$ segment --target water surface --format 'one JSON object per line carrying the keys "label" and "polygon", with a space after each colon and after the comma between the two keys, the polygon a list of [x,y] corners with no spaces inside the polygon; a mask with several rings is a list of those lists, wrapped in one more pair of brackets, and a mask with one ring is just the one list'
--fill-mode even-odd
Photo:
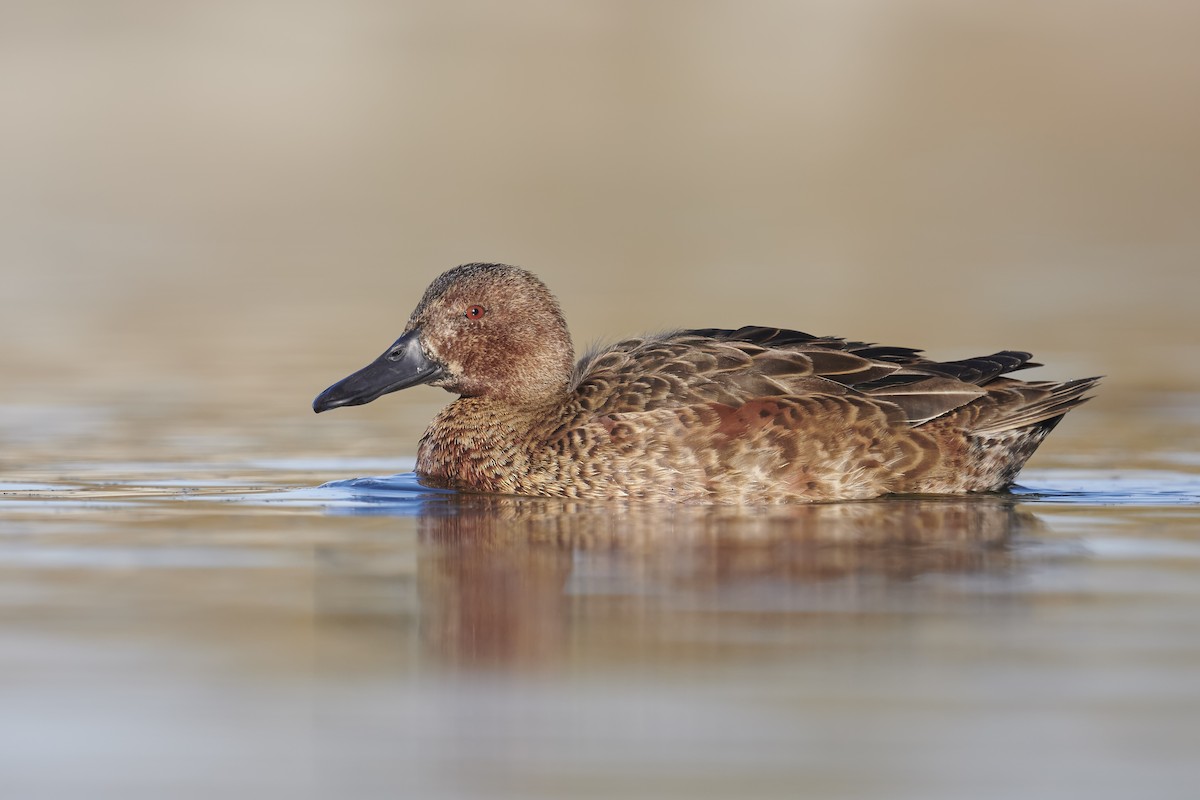
{"label": "water surface", "polygon": [[[0,662],[3,666],[0,771],[12,797],[791,797],[1186,797],[1195,785],[1194,733],[1200,718],[1200,446],[1191,405],[1174,396],[1145,400],[1140,424],[1123,410],[1081,409],[1009,493],[963,498],[923,497],[775,508],[683,507],[461,495],[424,489],[411,478],[411,458],[356,458],[344,448],[274,447],[272,456],[219,457],[239,450],[236,424],[183,460],[168,443],[119,441],[57,459],[19,437],[28,410],[8,408],[3,420],[13,459],[0,490]],[[112,415],[64,413],[59,418],[112,430]]]}

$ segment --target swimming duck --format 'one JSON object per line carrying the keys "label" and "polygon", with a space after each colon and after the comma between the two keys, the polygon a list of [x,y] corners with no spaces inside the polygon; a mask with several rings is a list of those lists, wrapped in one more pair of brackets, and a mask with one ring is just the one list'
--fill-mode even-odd
{"label": "swimming duck", "polygon": [[1083,402],[1098,379],[1026,382],[1006,375],[1034,365],[1028,352],[1008,351],[957,361],[937,362],[911,348],[883,346],[768,327],[684,330],[632,338],[591,351],[576,363],[569,331],[557,300],[532,272],[503,264],[471,263],[444,272],[427,288],[399,339],[371,364],[326,389],[312,403],[315,411],[368,403],[388,393],[420,384],[438,386],[459,396],[438,413],[418,444],[416,473],[426,485],[466,491],[523,495],[741,503],[767,503],[864,499],[891,493],[963,493],[1007,488],[1038,445],[1068,411]]}

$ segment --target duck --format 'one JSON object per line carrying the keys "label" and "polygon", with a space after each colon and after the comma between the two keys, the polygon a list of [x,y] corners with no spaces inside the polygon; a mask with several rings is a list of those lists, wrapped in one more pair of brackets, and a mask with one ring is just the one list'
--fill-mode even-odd
{"label": "duck", "polygon": [[576,362],[569,329],[557,299],[533,272],[503,263],[467,263],[444,272],[427,287],[398,339],[370,364],[328,387],[312,403],[315,412],[363,404],[417,384],[438,387],[458,396],[437,414],[418,443],[415,473],[425,486],[471,493],[692,503],[767,504],[862,500],[895,494],[962,494],[1008,490],[1022,466],[1066,413],[1087,400],[1099,377],[1060,381],[1022,381],[1009,374],[1035,366],[1030,353],[1012,350],[954,361],[929,360],[920,349],[875,344],[766,326],[677,330],[634,337],[591,349]]}

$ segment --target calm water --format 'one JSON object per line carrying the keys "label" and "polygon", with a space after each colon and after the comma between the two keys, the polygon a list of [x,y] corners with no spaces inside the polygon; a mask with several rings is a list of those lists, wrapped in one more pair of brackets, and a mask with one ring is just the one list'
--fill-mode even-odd
{"label": "calm water", "polygon": [[[1012,495],[906,499],[769,509],[673,508],[466,496],[425,491],[406,475],[411,459],[354,459],[351,444],[318,443],[325,460],[276,443],[271,457],[216,458],[252,436],[229,420],[190,421],[182,443],[113,434],[105,447],[72,449],[88,432],[121,430],[120,414],[105,410],[0,408],[7,458],[0,500],[0,762],[7,797],[828,797],[936,798],[1194,796],[1200,688],[1200,402],[1188,394],[1083,409],[1057,432]],[[33,423],[62,434],[59,450],[24,433]],[[174,457],[190,443],[197,461]]]}
{"label": "calm water", "polygon": [[[0,11],[0,800],[216,798],[913,798],[1194,798],[1200,790],[1200,334],[1195,307],[1200,291],[1200,3],[710,2],[149,2],[2,3]],[[654,329],[781,325],[960,358],[1004,348],[1035,351],[1042,380],[1108,375],[1097,396],[1050,436],[1013,495],[768,509],[656,508],[454,496],[423,491],[406,477],[420,430],[448,396],[425,387],[315,418],[310,399],[392,343],[430,279],[471,260],[509,260],[538,272],[562,301],[578,348]]]}

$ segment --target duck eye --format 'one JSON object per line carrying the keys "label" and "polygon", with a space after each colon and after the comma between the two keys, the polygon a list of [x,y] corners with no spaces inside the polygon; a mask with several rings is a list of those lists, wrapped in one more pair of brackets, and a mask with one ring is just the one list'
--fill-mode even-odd
{"label": "duck eye", "polygon": [[479,305],[472,305],[465,311],[465,316],[470,319],[478,319],[485,315],[485,309]]}

